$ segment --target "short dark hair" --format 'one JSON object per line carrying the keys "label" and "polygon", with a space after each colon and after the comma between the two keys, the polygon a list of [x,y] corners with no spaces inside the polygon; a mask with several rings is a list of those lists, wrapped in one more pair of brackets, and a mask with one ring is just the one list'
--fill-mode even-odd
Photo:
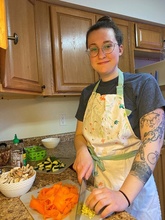
{"label": "short dark hair", "polygon": [[107,16],[104,16],[102,17],[93,25],[89,28],[86,34],[86,47],[88,50],[88,40],[89,34],[93,31],[103,28],[112,28],[114,30],[115,36],[119,46],[122,44],[123,40],[123,35],[121,31],[118,27],[114,22],[111,17]]}

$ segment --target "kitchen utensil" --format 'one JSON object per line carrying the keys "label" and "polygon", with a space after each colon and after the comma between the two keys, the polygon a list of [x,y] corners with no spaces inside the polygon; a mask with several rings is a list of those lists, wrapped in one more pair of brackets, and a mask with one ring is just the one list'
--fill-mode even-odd
{"label": "kitchen utensil", "polygon": [[81,214],[82,206],[83,206],[85,199],[87,186],[86,181],[83,177],[82,182],[80,187],[79,198],[77,206],[75,220],[80,220],[81,216]]}

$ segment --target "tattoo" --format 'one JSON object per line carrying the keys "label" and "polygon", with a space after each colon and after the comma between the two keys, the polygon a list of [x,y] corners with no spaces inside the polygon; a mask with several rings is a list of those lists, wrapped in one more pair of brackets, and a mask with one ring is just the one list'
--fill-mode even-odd
{"label": "tattoo", "polygon": [[152,170],[151,169],[145,161],[134,161],[134,162],[131,169],[131,174],[137,177],[145,184],[147,182],[150,177],[152,173]]}
{"label": "tattoo", "polygon": [[161,140],[164,136],[164,132],[165,124],[164,116],[162,121],[161,116],[160,114],[155,112],[152,112],[142,117],[140,125],[141,125],[141,129],[142,128],[145,126],[152,129],[144,133],[144,142],[143,140],[144,145],[148,143],[149,143],[159,140],[157,139]]}
{"label": "tattoo", "polygon": [[155,165],[157,162],[159,157],[159,153],[156,151],[154,152],[152,152],[148,154],[147,158],[150,164]]}
{"label": "tattoo", "polygon": [[142,144],[136,157],[136,161],[134,160],[131,170],[131,175],[138,177],[143,183],[144,184],[145,184],[151,175],[152,174],[152,170],[151,169],[145,160],[144,153],[144,145]]}
{"label": "tattoo", "polygon": [[153,142],[159,140],[157,139],[161,140],[164,135],[164,122],[161,122],[158,127],[153,130],[146,132],[145,131],[144,137],[145,141],[144,139],[144,144],[147,144],[149,142]]}
{"label": "tattoo", "polygon": [[[147,156],[147,158],[150,163],[150,164],[155,165],[159,157],[159,155],[158,151],[154,151],[156,152],[150,152]],[[145,145],[142,145],[139,149],[139,151],[137,155],[141,161],[145,161],[144,150]]]}
{"label": "tattoo", "polygon": [[138,153],[140,157],[140,160],[144,161],[145,160],[144,153],[144,146],[143,143],[139,149],[139,153]]}
{"label": "tattoo", "polygon": [[[165,115],[163,112],[163,116],[162,118],[162,114],[158,112],[152,112],[141,118],[140,124],[141,128],[145,128],[144,127],[149,130],[143,134],[144,138],[142,144],[136,157],[136,160],[134,160],[131,170],[131,175],[135,176],[141,180],[144,184],[147,182],[150,177],[152,173],[152,170],[148,164],[155,165],[159,157],[159,152],[155,150],[155,152],[149,152],[148,155],[147,154],[145,158],[144,150],[147,144],[150,143],[155,142],[160,140],[160,141],[164,138],[165,122]],[[146,163],[146,159],[147,157],[147,161]]]}
{"label": "tattoo", "polygon": [[155,126],[155,122],[158,120],[160,120],[160,114],[156,112],[151,112],[145,115],[141,118],[141,125],[142,129],[144,126],[152,128]]}

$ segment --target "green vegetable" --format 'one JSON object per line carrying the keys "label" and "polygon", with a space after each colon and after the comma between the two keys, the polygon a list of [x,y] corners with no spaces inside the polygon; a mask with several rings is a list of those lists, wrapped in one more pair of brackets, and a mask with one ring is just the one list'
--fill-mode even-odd
{"label": "green vegetable", "polygon": [[60,169],[65,167],[66,166],[63,162],[58,159],[54,157],[50,157],[46,158],[43,162],[38,163],[36,167],[34,168],[37,170],[42,170],[42,171],[44,170],[48,172],[52,171],[53,172],[54,172]]}

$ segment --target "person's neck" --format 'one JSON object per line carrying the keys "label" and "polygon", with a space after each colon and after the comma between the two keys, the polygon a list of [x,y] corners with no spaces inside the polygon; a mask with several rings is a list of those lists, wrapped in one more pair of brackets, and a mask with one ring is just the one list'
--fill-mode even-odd
{"label": "person's neck", "polygon": [[101,80],[104,82],[112,80],[117,77],[118,77],[118,71],[118,70],[111,73],[104,75],[101,76]]}

